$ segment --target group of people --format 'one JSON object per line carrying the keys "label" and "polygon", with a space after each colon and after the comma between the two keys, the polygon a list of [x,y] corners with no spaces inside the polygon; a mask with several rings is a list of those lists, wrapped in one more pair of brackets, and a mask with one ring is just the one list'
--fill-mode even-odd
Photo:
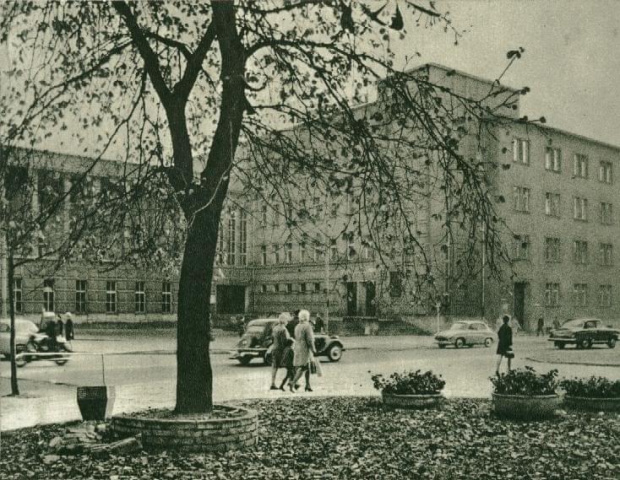
{"label": "group of people", "polygon": [[60,314],[56,315],[56,320],[51,316],[43,328],[49,339],[49,344],[51,349],[55,349],[57,342],[56,337],[63,336],[69,341],[74,339],[74,326],[71,313],[67,312],[65,315],[65,321],[64,323]]}
{"label": "group of people", "polygon": [[[284,391],[286,386],[294,393],[299,387],[298,382],[303,375],[305,378],[305,391],[312,392],[310,379],[312,370],[318,366],[315,362],[316,350],[314,338],[314,332],[321,333],[325,326],[320,316],[312,319],[308,310],[300,310],[291,315],[286,312],[279,314],[277,325],[272,329],[272,337],[273,341],[271,390],[280,390]],[[286,368],[286,375],[278,387],[276,383],[277,372],[280,368]]]}

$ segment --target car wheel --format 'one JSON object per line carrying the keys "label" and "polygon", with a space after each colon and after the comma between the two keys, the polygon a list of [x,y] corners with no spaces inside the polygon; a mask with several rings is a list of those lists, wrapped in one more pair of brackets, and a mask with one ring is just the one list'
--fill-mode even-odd
{"label": "car wheel", "polygon": [[248,356],[241,356],[243,357],[239,357],[238,360],[241,365],[245,366],[249,365],[252,359],[252,357]]}
{"label": "car wheel", "polygon": [[486,338],[484,342],[484,346],[488,348],[493,344],[493,339],[491,338]]}
{"label": "car wheel", "polygon": [[578,341],[578,348],[585,349],[591,348],[592,346],[592,341],[590,338],[586,338]]}
{"label": "car wheel", "polygon": [[[57,359],[56,358],[55,363],[60,366],[64,365],[68,362],[69,358],[65,357],[65,358]],[[58,352],[68,352],[68,351],[64,346],[60,346],[58,350],[60,351]]]}
{"label": "car wheel", "polygon": [[17,355],[16,358],[15,362],[17,367],[20,368],[24,366],[29,362],[29,358],[24,354],[20,354],[22,355]]}
{"label": "car wheel", "polygon": [[457,338],[455,341],[455,348],[462,348],[465,344],[465,340],[462,338]]}
{"label": "car wheel", "polygon": [[607,346],[610,348],[615,348],[616,344],[616,339],[614,338],[610,338],[607,343]]}
{"label": "car wheel", "polygon": [[559,349],[564,349],[565,345],[565,343],[561,342],[556,342],[558,341],[554,342],[554,346],[558,348]]}
{"label": "car wheel", "polygon": [[333,345],[328,349],[327,354],[328,359],[332,362],[338,362],[342,357],[342,348],[338,345]]}

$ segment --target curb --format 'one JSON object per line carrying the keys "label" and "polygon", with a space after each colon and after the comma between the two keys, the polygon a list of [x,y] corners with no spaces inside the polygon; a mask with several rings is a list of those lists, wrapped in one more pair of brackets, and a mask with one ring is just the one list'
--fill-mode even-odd
{"label": "curb", "polygon": [[557,361],[543,360],[531,357],[525,357],[525,361],[526,360],[538,363],[547,363],[558,364],[575,365],[592,366],[605,367],[620,368],[620,364],[616,363],[607,363],[587,362],[565,361]]}

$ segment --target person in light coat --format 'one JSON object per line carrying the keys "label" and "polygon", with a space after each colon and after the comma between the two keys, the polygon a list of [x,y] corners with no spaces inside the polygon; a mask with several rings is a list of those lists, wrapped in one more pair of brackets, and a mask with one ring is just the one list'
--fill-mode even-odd
{"label": "person in light coat", "polygon": [[296,369],[295,377],[290,386],[291,391],[294,392],[294,387],[301,376],[305,373],[306,383],[305,391],[312,391],[310,384],[310,365],[313,360],[316,353],[313,330],[310,321],[310,312],[302,309],[299,313],[299,323],[295,329],[294,365]]}

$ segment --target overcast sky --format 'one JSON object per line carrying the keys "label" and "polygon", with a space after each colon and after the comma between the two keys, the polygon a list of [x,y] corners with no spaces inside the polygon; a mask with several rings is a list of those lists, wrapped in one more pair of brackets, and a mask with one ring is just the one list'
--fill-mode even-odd
{"label": "overcast sky", "polygon": [[505,84],[515,87],[530,86],[531,92],[522,98],[521,113],[532,118],[544,115],[549,125],[620,146],[620,0],[439,0],[436,6],[441,10],[449,10],[455,27],[468,30],[459,40],[459,46],[453,46],[454,37],[435,29],[419,30],[411,29],[411,38],[407,45],[397,45],[402,58],[409,51],[418,50],[422,56],[409,63],[413,66],[429,62],[438,63],[479,76],[493,79],[500,75],[507,63],[506,52],[521,46],[526,50],[523,58],[514,65],[503,80]]}

